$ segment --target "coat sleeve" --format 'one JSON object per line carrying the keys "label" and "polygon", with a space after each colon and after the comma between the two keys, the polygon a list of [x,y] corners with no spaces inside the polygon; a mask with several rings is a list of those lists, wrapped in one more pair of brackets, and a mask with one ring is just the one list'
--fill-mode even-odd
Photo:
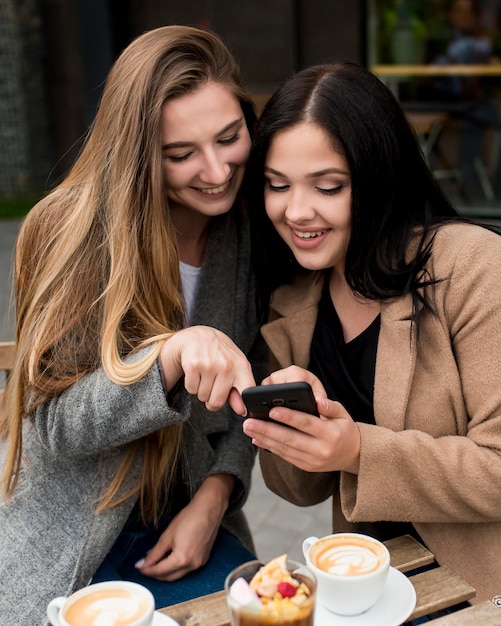
{"label": "coat sleeve", "polygon": [[[349,521],[391,520],[430,523],[457,522],[472,523],[501,521],[501,325],[501,237],[480,228],[462,225],[439,235],[434,248],[434,274],[446,278],[435,287],[436,315],[428,318],[432,331],[427,334],[428,345],[418,346],[416,371],[411,386],[403,431],[360,423],[361,439],[360,469],[358,477],[344,472],[341,478],[342,510]],[[448,410],[436,408],[439,394]],[[423,378],[429,382],[425,387],[421,383]],[[391,387],[384,392],[391,397]]]}
{"label": "coat sleeve", "polygon": [[[37,407],[30,418],[43,445],[54,454],[70,457],[81,457],[114,449],[144,436],[162,427],[174,424],[188,419],[190,411],[189,397],[185,392],[181,399],[181,407],[178,411],[168,406],[164,392],[158,366],[156,362],[143,378],[131,385],[118,385],[111,381],[101,368],[84,376],[76,383],[59,395]],[[142,350],[133,358],[138,358],[143,354]]]}
{"label": "coat sleeve", "polygon": [[260,450],[259,454],[260,464],[264,481],[269,489],[287,501],[298,506],[312,506],[324,501],[331,496],[339,483],[339,472],[325,473],[311,473],[300,469],[289,463],[280,457],[265,450]]}
{"label": "coat sleeve", "polygon": [[[227,423],[227,429],[214,438],[209,438],[209,442],[212,446],[214,453],[214,460],[207,474],[225,473],[233,475],[236,479],[236,485],[231,497],[227,513],[229,515],[242,508],[246,501],[250,490],[252,469],[255,461],[256,450],[251,441],[242,431],[242,418],[228,408],[229,413]],[[209,414],[206,419],[212,419]]]}
{"label": "coat sleeve", "polygon": [[[242,428],[243,418],[233,412],[228,403],[218,412],[209,412],[202,403],[194,397],[191,416],[185,432],[185,440],[191,450],[195,450],[198,457],[206,459],[208,464],[192,466],[190,470],[191,476],[189,482],[195,491],[208,476],[219,473],[231,474],[236,480],[236,484],[232,494],[226,516],[230,516],[241,510],[247,500],[251,485],[252,472],[256,455],[256,449],[249,437],[245,435]],[[258,338],[254,346],[249,353],[249,359],[252,364],[255,378],[263,373],[267,359],[267,350],[265,344]]]}

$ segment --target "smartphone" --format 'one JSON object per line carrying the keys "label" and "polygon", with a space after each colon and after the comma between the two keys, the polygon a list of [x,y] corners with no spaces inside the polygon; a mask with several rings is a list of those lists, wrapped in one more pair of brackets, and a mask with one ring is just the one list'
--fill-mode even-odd
{"label": "smartphone", "polygon": [[242,393],[242,397],[246,406],[249,415],[253,417],[273,421],[269,417],[269,412],[272,408],[281,406],[318,416],[314,395],[310,384],[305,382],[289,382],[291,383],[274,384],[252,387],[244,389]]}

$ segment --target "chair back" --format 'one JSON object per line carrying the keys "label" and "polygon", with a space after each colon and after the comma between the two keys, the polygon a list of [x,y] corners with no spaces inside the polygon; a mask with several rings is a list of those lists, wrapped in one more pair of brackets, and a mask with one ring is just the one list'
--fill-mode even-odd
{"label": "chair back", "polygon": [[0,390],[0,401],[2,397],[4,392],[3,388],[5,384],[6,379],[10,371],[13,367],[15,356],[15,342],[0,342],[0,371],[2,374],[2,380],[3,384]]}

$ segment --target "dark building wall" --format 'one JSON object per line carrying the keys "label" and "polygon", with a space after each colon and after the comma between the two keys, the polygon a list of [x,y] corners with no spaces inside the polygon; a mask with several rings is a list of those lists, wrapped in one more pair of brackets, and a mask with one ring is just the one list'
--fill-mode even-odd
{"label": "dark building wall", "polygon": [[300,47],[300,67],[306,67],[314,64],[347,60],[365,64],[365,1],[322,0],[302,1],[297,1],[299,12],[299,30],[298,39]]}
{"label": "dark building wall", "polygon": [[75,159],[87,131],[94,117],[107,73],[114,59],[112,35],[108,3],[102,0],[41,0],[41,12],[44,28],[45,50],[45,70],[49,101],[51,133],[54,151],[56,159],[51,182],[65,174]]}
{"label": "dark building wall", "polygon": [[36,0],[0,0],[0,196],[29,195],[44,185],[50,169],[51,157],[47,117],[46,86],[41,69],[42,41],[40,17]]}
{"label": "dark building wall", "polygon": [[166,24],[182,23],[208,27],[217,32],[228,44],[238,60],[248,87],[257,92],[272,91],[285,78],[298,69],[316,63],[346,59],[364,62],[364,54],[360,39],[360,26],[363,22],[363,2],[345,2],[341,0],[211,0],[192,0],[188,2],[171,2],[164,0],[130,0],[130,36],[135,36],[147,30]]}
{"label": "dark building wall", "polygon": [[[360,26],[363,22],[363,0],[348,3],[343,0],[187,0],[183,1],[155,0],[0,0],[0,6],[15,6],[17,11],[27,4],[38,8],[39,30],[41,34],[40,55],[31,55],[35,61],[30,75],[40,80],[37,104],[39,115],[35,126],[35,118],[26,119],[24,130],[32,140],[32,163],[39,163],[38,173],[26,171],[26,187],[49,186],[66,174],[74,160],[95,114],[106,75],[114,59],[133,38],[145,31],[162,25],[179,23],[205,26],[217,32],[228,44],[238,61],[248,87],[256,93],[272,92],[282,80],[297,70],[310,64],[344,59],[364,62]],[[28,92],[29,80],[20,79],[26,86],[22,98],[34,101]],[[51,174],[42,180],[40,173],[44,165]]]}

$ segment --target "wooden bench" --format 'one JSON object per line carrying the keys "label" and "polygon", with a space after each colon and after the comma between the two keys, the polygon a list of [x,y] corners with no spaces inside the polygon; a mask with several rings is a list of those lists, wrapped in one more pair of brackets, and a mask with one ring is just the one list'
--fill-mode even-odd
{"label": "wooden bench", "polygon": [[[5,380],[13,366],[15,355],[15,342],[0,342],[0,371],[4,376]],[[0,400],[4,393],[3,389],[0,389]]]}

